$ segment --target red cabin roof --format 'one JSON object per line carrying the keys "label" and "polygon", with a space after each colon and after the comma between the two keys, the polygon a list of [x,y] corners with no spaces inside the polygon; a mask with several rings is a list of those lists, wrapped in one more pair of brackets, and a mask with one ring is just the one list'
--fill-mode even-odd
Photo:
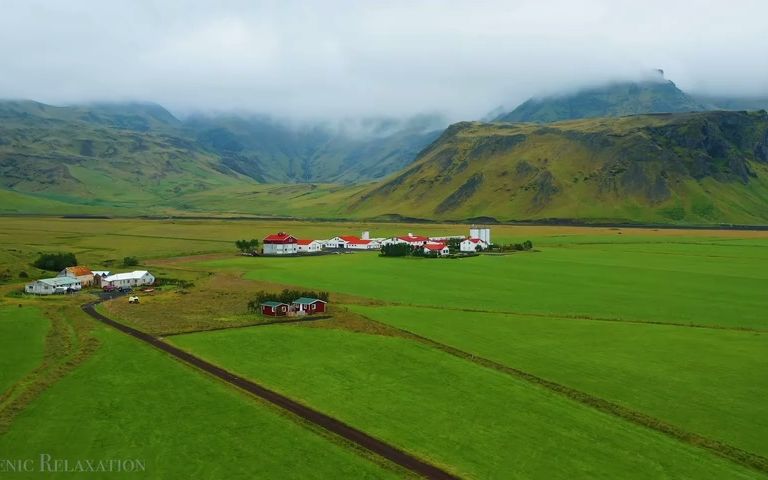
{"label": "red cabin roof", "polygon": [[304,246],[309,245],[313,242],[315,242],[315,240],[307,239],[297,239],[297,241],[298,245],[302,245]]}
{"label": "red cabin roof", "polygon": [[446,244],[426,244],[425,247],[426,249],[434,251],[440,251],[446,248]]}
{"label": "red cabin roof", "polygon": [[284,232],[278,232],[280,233],[270,235],[264,238],[263,242],[271,244],[288,244],[297,243],[297,239],[291,235]]}

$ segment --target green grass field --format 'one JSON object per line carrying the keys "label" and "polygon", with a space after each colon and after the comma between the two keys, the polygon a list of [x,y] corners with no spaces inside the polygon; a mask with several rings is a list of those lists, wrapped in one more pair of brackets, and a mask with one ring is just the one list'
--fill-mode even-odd
{"label": "green grass field", "polygon": [[43,316],[39,310],[31,308],[19,308],[15,306],[0,306],[0,360],[0,396],[12,385],[34,369],[41,363],[44,351],[45,336],[50,324],[48,319]]}
{"label": "green grass field", "polygon": [[[323,238],[369,230],[376,237],[412,232],[430,235],[466,233],[466,225],[422,225],[260,220],[183,220],[20,218],[4,217],[0,240],[0,384],[0,390],[18,382],[45,387],[38,396],[32,387],[20,390],[19,411],[2,413],[10,429],[0,435],[0,458],[46,453],[70,457],[137,457],[146,459],[152,478],[331,478],[377,478],[402,475],[254,400],[82,316],[78,305],[94,298],[88,294],[42,299],[19,294],[22,270],[34,278],[53,275],[29,266],[40,251],[73,251],[82,264],[120,271],[123,256],[138,256],[142,266],[162,277],[193,279],[193,288],[161,288],[135,306],[121,299],[99,307],[107,315],[156,335],[260,322],[244,308],[257,290],[292,286],[331,291],[331,319],[303,326],[271,325],[170,337],[166,339],[468,478],[765,478],[765,471],[752,470],[700,448],[594,408],[504,372],[481,366],[476,359],[452,356],[392,328],[399,328],[621,405],[677,427],[767,457],[768,413],[761,400],[768,385],[766,374],[768,232],[505,226],[492,227],[494,239],[505,243],[532,240],[537,251],[453,260],[386,259],[370,253],[303,258],[253,258],[237,256],[233,242],[283,230],[304,238]],[[63,339],[42,350],[49,324]],[[53,352],[54,356],[37,381],[28,374]],[[92,334],[101,345],[89,351]]]}
{"label": "green grass field", "polygon": [[471,353],[613,401],[684,428],[762,455],[768,455],[768,404],[756,401],[768,388],[768,334],[659,325],[651,325],[496,314],[471,313],[424,308],[350,306],[368,317]]}
{"label": "green grass field", "polygon": [[[101,348],[77,370],[51,387],[21,413],[6,434],[0,436],[0,450],[5,458],[37,458],[43,452],[56,458],[85,459],[138,459],[145,463],[146,471],[140,478],[306,478],[396,478],[398,473],[380,467],[347,447],[339,445],[287,418],[270,407],[178,363],[159,352],[105,327],[98,327],[97,336],[102,344]],[[73,478],[73,473],[45,474],[53,478]],[[88,478],[113,478],[126,473],[112,473]]]}
{"label": "green grass field", "polygon": [[709,453],[680,443],[663,435],[580,405],[543,389],[402,338],[293,326],[266,326],[172,337],[172,342],[243,375],[254,378],[341,419],[470,478],[506,477],[511,472],[521,478],[734,478],[756,475]]}
{"label": "green grass field", "polygon": [[450,309],[463,309],[631,320],[641,321],[768,329],[765,313],[768,302],[763,290],[768,278],[768,240],[754,239],[747,245],[701,240],[670,244],[658,242],[638,243],[590,243],[586,242],[542,246],[540,252],[450,260],[380,258],[373,254],[362,254],[308,258],[269,259],[235,258],[200,263],[203,268],[245,270],[246,278],[279,282],[324,289],[410,305],[435,306]]}

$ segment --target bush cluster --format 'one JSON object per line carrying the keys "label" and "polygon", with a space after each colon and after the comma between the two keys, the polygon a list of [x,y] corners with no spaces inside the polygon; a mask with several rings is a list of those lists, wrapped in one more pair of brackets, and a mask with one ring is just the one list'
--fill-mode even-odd
{"label": "bush cluster", "polygon": [[58,272],[68,267],[77,265],[77,259],[73,253],[58,252],[56,253],[42,253],[38,259],[34,261],[33,266],[34,266],[42,270]]}

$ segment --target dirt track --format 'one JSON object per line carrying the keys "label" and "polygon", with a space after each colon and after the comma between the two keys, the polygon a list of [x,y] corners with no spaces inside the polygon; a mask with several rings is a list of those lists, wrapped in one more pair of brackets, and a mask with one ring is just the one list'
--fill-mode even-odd
{"label": "dirt track", "polygon": [[259,397],[351,442],[392,462],[422,477],[433,479],[457,479],[460,478],[434,465],[427,463],[392,445],[371,436],[339,420],[306,406],[267,388],[230,372],[148,334],[115,321],[97,312],[94,307],[101,302],[94,302],[83,305],[84,312],[97,320],[155,347],[230,384]]}

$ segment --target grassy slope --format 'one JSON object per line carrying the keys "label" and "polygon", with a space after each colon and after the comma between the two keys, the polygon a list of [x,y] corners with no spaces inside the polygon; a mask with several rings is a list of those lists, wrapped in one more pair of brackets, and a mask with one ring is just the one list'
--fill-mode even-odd
{"label": "grassy slope", "polygon": [[114,331],[105,329],[97,334],[104,345],[83,366],[53,386],[19,415],[8,433],[0,437],[0,449],[6,458],[36,458],[42,452],[58,458],[81,459],[138,458],[146,463],[147,475],[152,478],[327,478],[335,476],[349,478],[382,478],[396,476],[346,448],[339,446],[287,419],[257,401],[192,371],[158,352]]}
{"label": "grassy slope", "polygon": [[271,326],[174,337],[172,341],[238,372],[265,382],[277,389],[329,412],[356,426],[451,468],[462,475],[479,478],[502,477],[571,478],[575,476],[597,478],[716,478],[754,475],[700,450],[680,444],[667,437],[578,405],[533,386],[404,339],[302,327]]}
{"label": "grassy slope", "polygon": [[[691,173],[697,160],[711,157],[702,145],[724,141],[718,126],[719,122],[743,121],[744,138],[754,134],[751,128],[764,129],[765,118],[755,114],[711,112],[709,113],[584,119],[547,124],[497,124],[465,123],[454,125],[409,167],[356,195],[348,210],[350,215],[373,217],[378,215],[397,214],[419,218],[457,219],[490,216],[503,221],[529,219],[565,218],[592,221],[626,221],[656,223],[730,223],[765,224],[768,220],[768,167],[754,160],[749,164],[756,177],[746,176],[744,181],[727,177],[735,172],[722,157],[723,153],[712,154],[711,168],[721,173],[704,175],[697,180]],[[735,157],[752,159],[754,144],[749,144]],[[726,145],[722,151],[733,152],[733,145]],[[703,138],[702,130],[709,132],[710,138]]]}
{"label": "grassy slope", "polygon": [[0,310],[0,360],[0,395],[17,381],[30,372],[41,363],[44,351],[45,336],[50,324],[48,320],[35,308],[19,308],[15,306],[2,306]]}
{"label": "grassy slope", "polygon": [[645,321],[768,328],[765,319],[766,302],[762,286],[768,278],[765,267],[768,262],[765,252],[766,240],[755,240],[741,247],[726,242],[707,244],[677,244],[649,243],[631,244],[591,243],[544,247],[541,252],[498,257],[486,256],[456,260],[386,259],[370,254],[287,259],[283,260],[242,258],[213,261],[202,264],[207,268],[227,268],[247,271],[246,278],[273,281],[329,290],[409,304],[499,311],[614,318]]}
{"label": "grassy slope", "polygon": [[754,401],[768,388],[768,357],[768,334],[665,326],[571,320],[496,314],[487,314],[405,307],[375,307],[351,307],[371,318],[460,349],[617,402],[684,428],[765,456],[768,452],[768,404]]}

